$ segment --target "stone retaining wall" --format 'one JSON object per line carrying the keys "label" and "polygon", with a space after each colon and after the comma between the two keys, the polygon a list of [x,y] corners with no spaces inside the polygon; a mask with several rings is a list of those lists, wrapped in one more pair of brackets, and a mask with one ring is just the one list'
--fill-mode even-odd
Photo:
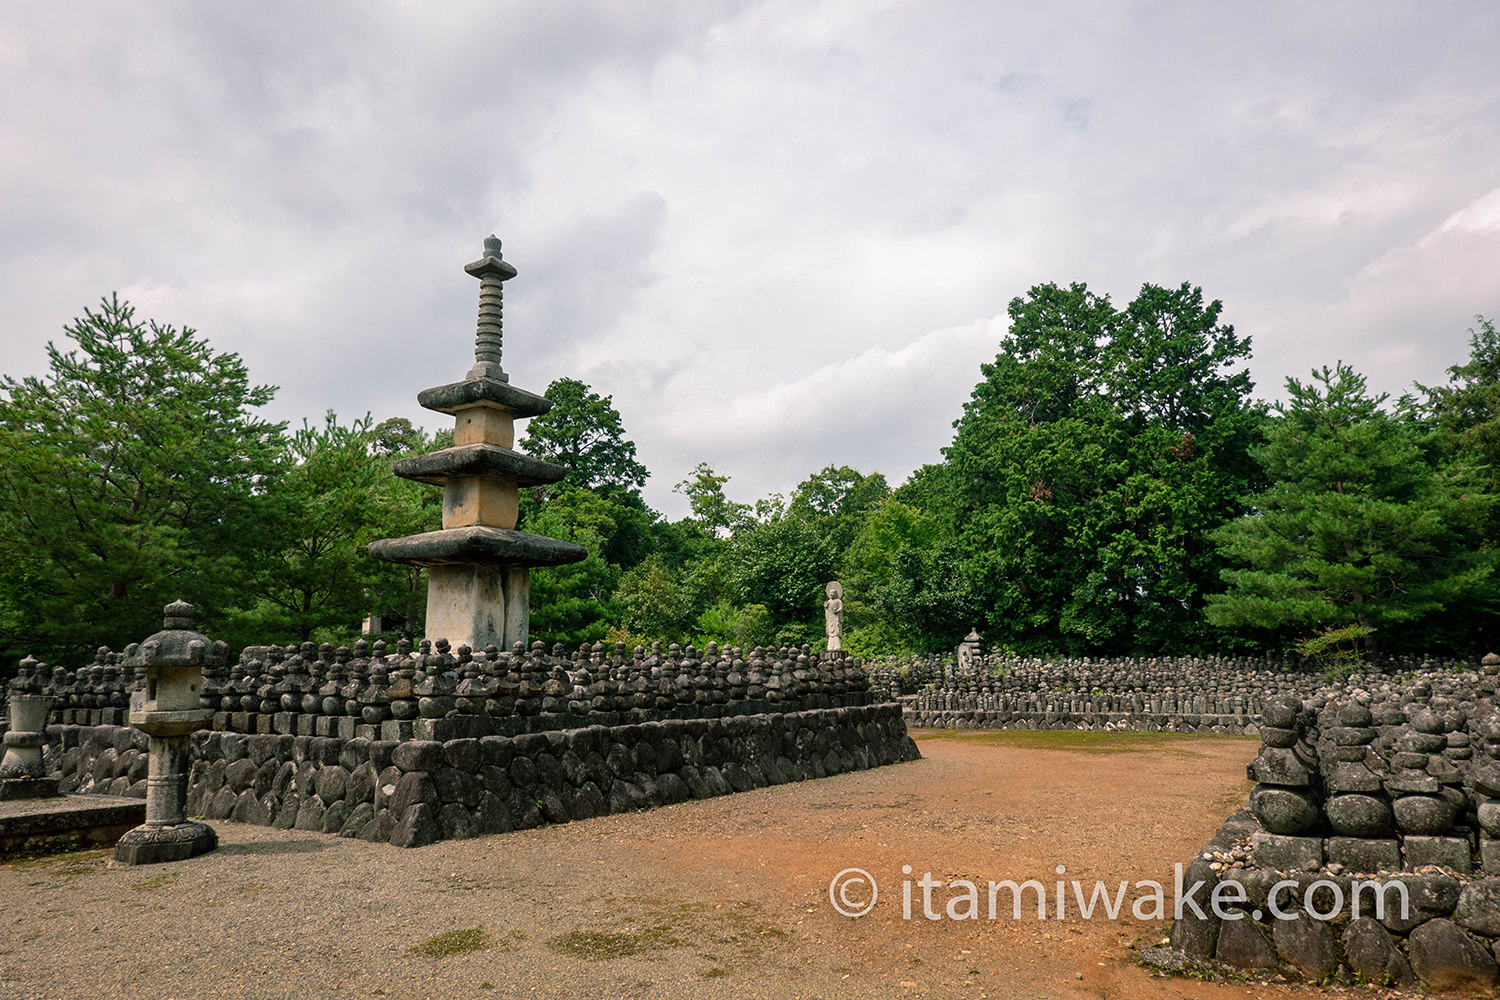
{"label": "stone retaining wall", "polygon": [[[414,846],[646,808],[919,758],[896,704],[703,718],[446,740],[378,740],[282,734],[198,733],[193,737],[188,802],[189,814]],[[52,773],[61,774],[62,790],[145,796],[144,736],[131,728],[49,726],[45,758]]]}
{"label": "stone retaining wall", "polygon": [[[1322,982],[1366,983],[1406,987],[1418,981],[1430,988],[1445,990],[1493,990],[1500,981],[1500,876],[1464,877],[1438,866],[1422,866],[1416,871],[1353,871],[1294,852],[1280,857],[1285,844],[1269,839],[1248,809],[1235,814],[1184,870],[1182,886],[1199,886],[1191,896],[1203,913],[1200,918],[1189,905],[1173,927],[1169,948],[1143,950],[1147,963],[1178,971],[1185,966],[1216,964],[1262,974],[1275,973]],[[1270,911],[1270,894],[1275,887],[1280,917]],[[1216,891],[1225,904],[1216,910],[1209,902]],[[1318,857],[1328,856],[1325,839]]]}

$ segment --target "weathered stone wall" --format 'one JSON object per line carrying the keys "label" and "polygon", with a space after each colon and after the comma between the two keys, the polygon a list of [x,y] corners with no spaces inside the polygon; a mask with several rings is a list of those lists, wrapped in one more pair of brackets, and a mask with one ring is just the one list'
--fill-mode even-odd
{"label": "weathered stone wall", "polygon": [[[1261,728],[1262,748],[1247,772],[1257,783],[1248,802],[1186,869],[1185,884],[1201,881],[1200,904],[1223,882],[1222,897],[1233,900],[1222,913],[1188,911],[1173,925],[1172,955],[1154,956],[1157,961],[1215,961],[1242,969],[1281,969],[1318,981],[1330,978],[1405,985],[1417,980],[1434,989],[1493,990],[1500,982],[1500,712],[1496,703],[1500,657],[1490,654],[1477,671],[1432,676],[1413,684],[1357,687],[1307,701],[1282,696],[1268,704]],[[1270,908],[1270,892],[1283,879],[1295,883],[1277,892],[1278,917]],[[1408,905],[1401,909],[1395,883],[1404,886]],[[1384,899],[1385,913],[1374,912],[1377,894]]]}
{"label": "weathered stone wall", "polygon": [[[414,846],[668,804],[910,760],[920,756],[907,732],[898,706],[888,704],[538,731],[511,736],[406,741],[208,731],[194,735],[188,801],[189,814]],[[45,757],[67,791],[144,795],[143,738],[135,730],[111,726],[50,726]]]}

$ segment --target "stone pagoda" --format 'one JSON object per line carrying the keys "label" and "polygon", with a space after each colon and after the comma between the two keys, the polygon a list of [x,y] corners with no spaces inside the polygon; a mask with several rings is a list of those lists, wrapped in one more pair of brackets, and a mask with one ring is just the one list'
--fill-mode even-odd
{"label": "stone pagoda", "polygon": [[493,235],[484,241],[484,256],[464,268],[481,282],[474,364],[462,381],[427,389],[417,396],[421,407],[455,417],[454,447],[394,462],[392,472],[401,477],[444,487],[442,530],[371,543],[369,553],[379,559],[422,566],[429,570],[425,635],[478,650],[492,644],[504,649],[529,640],[530,567],[573,563],[587,557],[583,547],[517,530],[519,488],[558,482],[567,474],[564,468],[514,451],[514,421],[547,413],[553,404],[542,396],[511,386],[502,366],[502,284],[518,272],[501,256],[501,241]]}

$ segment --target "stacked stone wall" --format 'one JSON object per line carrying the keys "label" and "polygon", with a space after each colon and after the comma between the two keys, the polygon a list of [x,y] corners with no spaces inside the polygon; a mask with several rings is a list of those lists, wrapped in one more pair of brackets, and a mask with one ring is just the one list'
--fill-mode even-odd
{"label": "stacked stone wall", "polygon": [[[187,805],[189,814],[410,846],[596,817],[880,766],[920,757],[895,704],[700,719],[680,719],[446,740],[386,740],[205,731],[194,735]],[[44,758],[67,792],[145,796],[143,734],[122,726],[49,726]]]}
{"label": "stacked stone wall", "polygon": [[1186,960],[1293,973],[1310,979],[1423,985],[1442,990],[1494,990],[1500,983],[1500,712],[1496,703],[1500,656],[1486,655],[1481,670],[1429,677],[1413,683],[1355,687],[1305,701],[1285,695],[1266,705],[1260,753],[1246,770],[1256,784],[1247,803],[1187,867],[1183,884],[1204,883],[1196,897],[1202,905],[1216,889],[1228,903],[1221,911],[1186,912],[1172,927],[1171,953],[1146,957],[1168,965]]}
{"label": "stacked stone wall", "polygon": [[[561,647],[473,651],[440,641],[416,645],[357,642],[353,647],[248,647],[235,665],[205,671],[199,704],[213,711],[212,728],[194,735],[187,807],[191,814],[410,845],[633,810],[918,758],[896,705],[874,705],[860,660],[796,649],[697,649],[585,646],[569,657]],[[144,679],[121,665],[122,656],[101,648],[92,664],[72,671],[24,660],[12,690],[55,697],[44,760],[63,791],[145,797],[147,764],[146,735],[125,726],[132,694]]]}

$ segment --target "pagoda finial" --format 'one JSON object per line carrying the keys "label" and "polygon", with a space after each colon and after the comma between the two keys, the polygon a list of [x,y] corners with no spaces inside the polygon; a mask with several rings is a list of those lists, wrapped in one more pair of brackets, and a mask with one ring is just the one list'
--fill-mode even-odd
{"label": "pagoda finial", "polygon": [[508,383],[508,377],[501,365],[503,337],[503,296],[502,283],[517,274],[514,267],[502,259],[501,240],[492,234],[484,240],[484,257],[465,266],[466,272],[480,279],[481,285],[475,348],[475,363],[466,376],[470,379],[486,378]]}

